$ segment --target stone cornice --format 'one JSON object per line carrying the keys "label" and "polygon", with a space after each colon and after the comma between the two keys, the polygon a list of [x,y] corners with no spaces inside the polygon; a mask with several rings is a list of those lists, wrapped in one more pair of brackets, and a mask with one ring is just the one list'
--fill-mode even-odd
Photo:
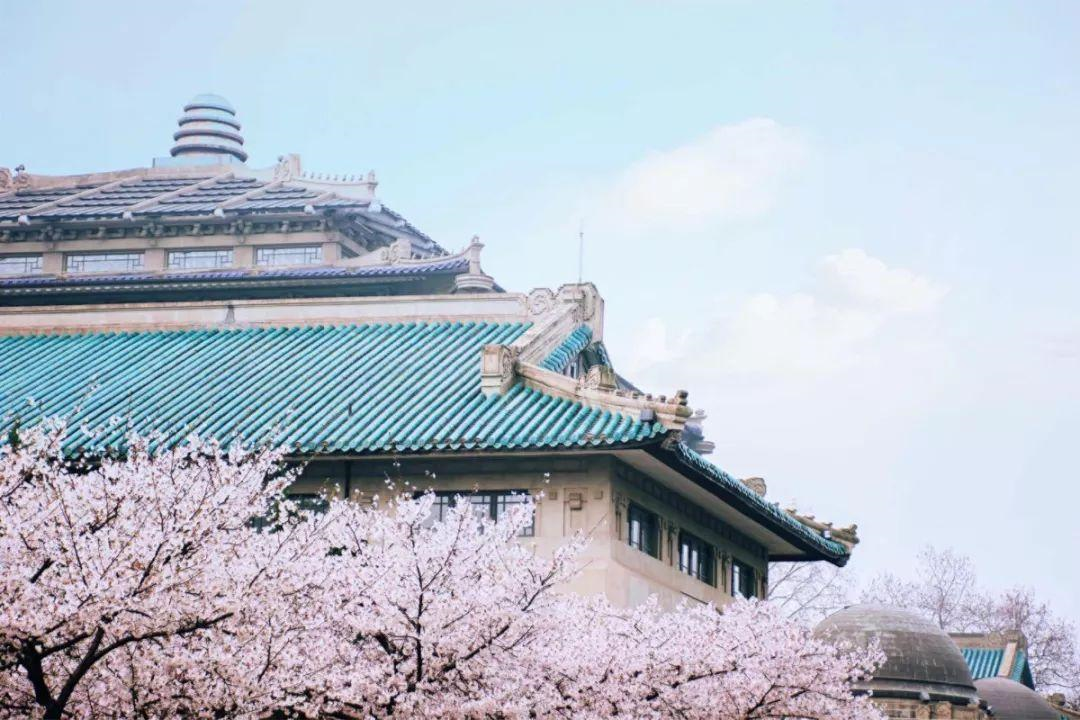
{"label": "stone cornice", "polygon": [[692,412],[687,403],[687,392],[679,391],[671,398],[623,391],[616,388],[592,385],[587,379],[581,380],[548,370],[529,363],[519,362],[515,365],[516,374],[527,386],[547,394],[581,403],[590,407],[599,407],[644,420],[650,414],[668,430],[681,431]]}

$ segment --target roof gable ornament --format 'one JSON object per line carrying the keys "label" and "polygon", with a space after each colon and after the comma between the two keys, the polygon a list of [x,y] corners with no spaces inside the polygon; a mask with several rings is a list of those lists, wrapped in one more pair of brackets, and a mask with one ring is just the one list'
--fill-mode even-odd
{"label": "roof gable ornament", "polygon": [[485,247],[480,241],[478,236],[473,235],[469,245],[465,252],[469,260],[468,272],[455,276],[455,292],[489,292],[495,289],[495,283],[492,277],[483,272],[480,261],[481,250]]}

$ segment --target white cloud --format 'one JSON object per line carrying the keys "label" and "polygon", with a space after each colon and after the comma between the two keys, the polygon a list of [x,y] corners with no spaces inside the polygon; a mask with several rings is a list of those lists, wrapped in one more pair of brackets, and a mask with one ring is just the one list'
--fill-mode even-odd
{"label": "white cloud", "polygon": [[813,291],[787,294],[759,293],[735,300],[730,310],[719,310],[703,329],[681,336],[657,317],[645,324],[627,365],[629,371],[645,372],[644,380],[663,373],[673,365],[692,366],[707,379],[725,375],[819,375],[847,371],[874,358],[916,352],[925,344],[928,323],[905,323],[905,316],[931,314],[947,291],[945,287],[908,270],[892,267],[858,249],[852,249],[828,256],[819,263]]}
{"label": "white cloud", "polygon": [[673,230],[699,230],[723,221],[757,217],[773,209],[779,193],[794,171],[803,165],[809,148],[799,133],[772,120],[759,118],[716,127],[704,136],[674,149],[652,153],[632,164],[607,184],[595,213],[599,224],[608,225],[624,233],[663,227]]}
{"label": "white cloud", "polygon": [[891,268],[879,259],[869,256],[864,250],[853,248],[825,257],[820,264],[820,275],[826,289],[836,294],[842,302],[873,309],[883,313],[924,313],[934,309],[947,292],[945,287],[903,268]]}

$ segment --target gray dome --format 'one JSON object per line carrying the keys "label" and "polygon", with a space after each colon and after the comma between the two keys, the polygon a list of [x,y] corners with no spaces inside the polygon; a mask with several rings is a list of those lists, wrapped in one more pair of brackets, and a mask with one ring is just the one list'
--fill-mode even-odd
{"label": "gray dome", "polygon": [[826,640],[847,642],[863,648],[876,638],[886,659],[870,681],[860,684],[861,688],[871,690],[875,696],[943,700],[965,704],[977,701],[977,694],[967,665],[959,649],[948,635],[931,622],[913,613],[894,607],[862,604],[848,607],[828,617],[818,625],[814,634]]}
{"label": "gray dome", "polygon": [[1060,715],[1040,696],[1036,692],[1016,681],[1002,677],[994,677],[977,681],[976,685],[979,695],[990,705],[994,718],[1001,720],[1059,720]]}
{"label": "gray dome", "polygon": [[240,133],[241,127],[233,107],[224,97],[212,94],[200,94],[191,99],[184,107],[184,112],[178,121],[179,128],[172,136],[176,142],[169,153],[174,157],[206,156],[206,163],[244,161],[249,157],[243,148],[244,140]]}

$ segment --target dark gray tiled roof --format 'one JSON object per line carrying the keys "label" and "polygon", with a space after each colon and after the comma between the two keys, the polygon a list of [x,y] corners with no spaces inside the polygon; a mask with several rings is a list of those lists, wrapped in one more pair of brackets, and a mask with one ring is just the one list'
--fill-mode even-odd
{"label": "dark gray tiled roof", "polygon": [[[118,219],[127,211],[137,217],[210,215],[218,207],[248,193],[257,193],[223,209],[230,214],[269,212],[301,212],[309,204],[317,210],[331,208],[363,208],[369,205],[368,201],[339,197],[329,197],[314,203],[323,193],[297,185],[284,184],[272,187],[270,183],[250,178],[224,178],[200,187],[195,186],[211,179],[207,177],[162,178],[142,177],[109,187],[89,185],[43,190],[22,190],[0,198],[0,223],[14,221],[34,208],[45,204],[56,203],[52,206],[28,215],[29,220],[100,219]],[[182,192],[141,208],[131,210],[136,205],[176,191]],[[402,218],[392,213],[386,213],[386,223],[393,224]],[[71,197],[95,187],[100,188],[82,197]]]}
{"label": "dark gray tiled roof", "polygon": [[65,188],[42,190],[22,190],[6,196],[0,196],[0,220],[15,219],[26,210],[47,203],[90,189],[99,185],[80,185]]}
{"label": "dark gray tiled roof", "polygon": [[95,286],[119,284],[147,284],[165,282],[173,283],[182,282],[203,283],[217,281],[246,280],[276,280],[280,279],[393,277],[456,272],[468,268],[468,258],[455,257],[447,259],[421,263],[351,267],[324,266],[275,269],[229,269],[176,273],[131,273],[66,277],[38,276],[0,279],[0,288],[15,288]]}

